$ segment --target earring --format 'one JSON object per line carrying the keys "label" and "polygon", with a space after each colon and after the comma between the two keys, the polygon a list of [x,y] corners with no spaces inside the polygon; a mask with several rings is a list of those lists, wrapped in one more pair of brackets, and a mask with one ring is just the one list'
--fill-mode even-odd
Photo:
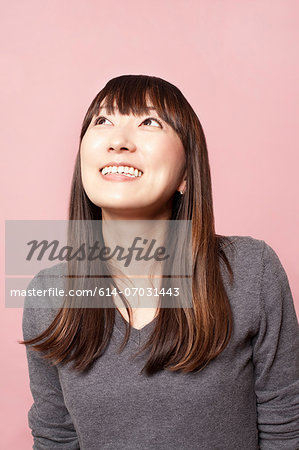
{"label": "earring", "polygon": [[184,192],[183,191],[179,191],[182,196]]}

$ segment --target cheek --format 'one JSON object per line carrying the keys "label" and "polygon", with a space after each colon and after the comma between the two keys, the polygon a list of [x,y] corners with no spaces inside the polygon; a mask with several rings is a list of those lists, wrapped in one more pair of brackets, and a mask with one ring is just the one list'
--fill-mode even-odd
{"label": "cheek", "polygon": [[97,166],[96,162],[90,155],[83,152],[81,156],[81,176],[84,187],[87,189],[94,185],[95,179],[96,179],[98,175]]}
{"label": "cheek", "polygon": [[96,176],[96,169],[98,164],[97,157],[97,153],[92,146],[89,145],[87,141],[83,142],[82,140],[80,151],[81,174],[83,185],[86,191],[90,191],[90,187],[94,181],[93,177]]}
{"label": "cheek", "polygon": [[181,142],[178,138],[166,136],[162,137],[160,136],[155,140],[154,138],[149,144],[149,142],[140,147],[146,149],[150,164],[151,163],[154,165],[158,165],[162,164],[164,166],[162,167],[180,165],[184,160],[184,149]]}
{"label": "cheek", "polygon": [[99,162],[99,157],[100,153],[101,143],[99,140],[96,140],[87,135],[85,135],[83,139],[82,139],[80,151],[81,157],[81,165],[83,164],[87,166],[92,165],[97,165]]}
{"label": "cheek", "polygon": [[167,141],[164,146],[159,147],[163,149],[162,153],[160,150],[158,157],[157,164],[161,166],[167,173],[169,173],[175,177],[180,174],[185,164],[185,154],[184,149],[181,143],[176,140]]}

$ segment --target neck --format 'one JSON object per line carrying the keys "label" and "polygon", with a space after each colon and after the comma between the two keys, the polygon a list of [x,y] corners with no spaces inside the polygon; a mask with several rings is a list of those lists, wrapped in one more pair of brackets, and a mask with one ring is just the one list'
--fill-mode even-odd
{"label": "neck", "polygon": [[158,249],[164,246],[165,236],[168,226],[168,220],[102,220],[102,234],[105,247],[110,247],[111,262],[116,271],[120,270],[126,276],[146,276],[151,270],[158,274],[161,270],[160,263],[158,256],[160,251]]}

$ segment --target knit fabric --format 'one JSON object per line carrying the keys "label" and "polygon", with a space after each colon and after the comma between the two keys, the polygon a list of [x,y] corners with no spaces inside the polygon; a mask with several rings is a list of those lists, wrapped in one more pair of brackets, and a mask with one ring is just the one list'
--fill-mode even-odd
{"label": "knit fabric", "polygon": [[[223,352],[198,373],[186,374],[165,370],[150,377],[139,374],[148,357],[143,353],[134,359],[130,358],[144,343],[153,331],[157,318],[141,329],[132,328],[129,342],[121,354],[117,352],[125,334],[125,320],[117,309],[112,338],[104,354],[96,360],[89,372],[81,374],[72,370],[72,364],[54,366],[40,357],[40,353],[26,348],[31,390],[34,402],[28,413],[28,421],[34,440],[34,449],[102,450],[106,449],[145,450],[201,449],[206,450],[299,450],[299,327],[287,275],[276,253],[265,241],[246,236],[228,236],[232,244],[223,247],[234,271],[235,283],[231,286],[223,262],[221,268],[224,284],[233,311],[233,332],[230,342]],[[32,308],[27,296],[23,313],[23,339],[30,339],[45,330],[58,312],[50,306],[55,299],[47,298],[49,308]],[[38,272],[27,288],[45,289],[54,284],[50,276],[62,274],[65,269],[64,263]]]}

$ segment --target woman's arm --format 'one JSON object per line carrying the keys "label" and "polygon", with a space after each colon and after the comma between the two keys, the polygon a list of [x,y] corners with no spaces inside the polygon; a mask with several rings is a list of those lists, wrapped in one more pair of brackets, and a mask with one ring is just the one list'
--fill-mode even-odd
{"label": "woman's arm", "polygon": [[[71,417],[65,405],[61,387],[56,366],[52,366],[48,360],[41,358],[40,352],[34,351],[26,345],[26,351],[28,364],[30,383],[30,388],[34,402],[31,407],[28,414],[28,424],[31,429],[34,442],[33,450],[38,450],[54,448],[61,449],[76,450],[80,449],[77,434]],[[30,299],[26,298],[25,305],[23,312],[23,339],[26,340],[35,337],[42,331],[44,331],[45,318],[51,317],[52,310],[48,308],[44,308],[28,307]],[[28,288],[32,288],[41,289],[41,283],[36,276],[30,283]]]}
{"label": "woman's arm", "polygon": [[299,450],[299,327],[287,275],[276,253],[268,244],[264,243],[263,260],[263,270],[261,282],[260,305],[260,325],[258,333],[252,340],[253,348],[253,361],[255,368],[255,387],[257,407],[260,450]]}

